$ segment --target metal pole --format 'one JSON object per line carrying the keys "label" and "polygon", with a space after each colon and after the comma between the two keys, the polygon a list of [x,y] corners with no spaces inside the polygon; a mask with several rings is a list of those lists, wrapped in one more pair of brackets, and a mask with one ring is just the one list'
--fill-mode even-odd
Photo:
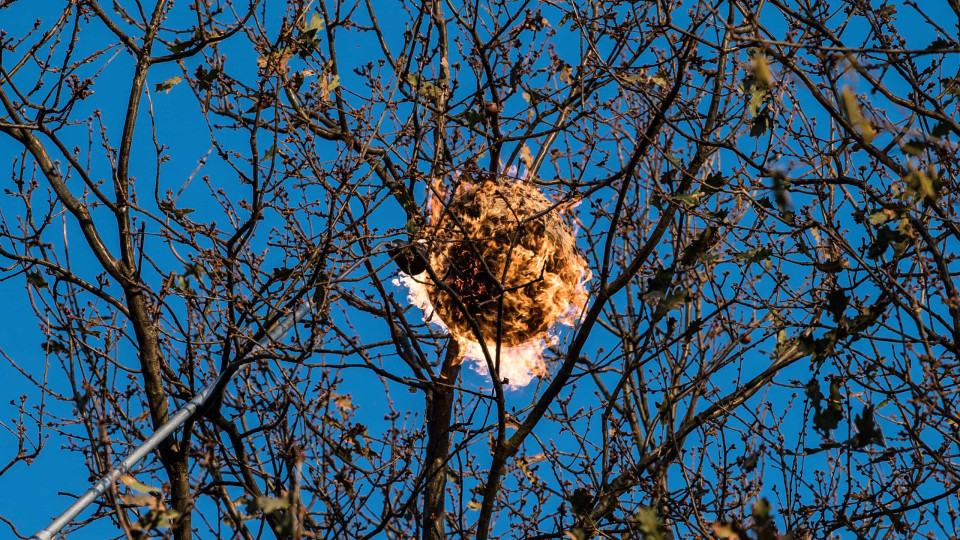
{"label": "metal pole", "polygon": [[[223,378],[231,370],[223,370],[214,381],[207,385],[191,400],[180,409],[128,456],[98,481],[49,525],[31,536],[28,540],[51,540],[82,511],[95,500],[104,494],[111,485],[122,475],[127,473],[137,463],[192,416],[211,396]],[[269,344],[282,338],[289,330],[312,310],[312,302],[308,299],[300,304],[294,313],[286,317],[268,331],[266,335],[257,341],[251,353],[259,352]],[[370,249],[368,253],[328,283],[334,283],[346,277],[382,249],[392,246],[393,242],[381,241]]]}
{"label": "metal pole", "polygon": [[[217,378],[205,387],[191,400],[175,413],[164,424],[129,455],[98,481],[49,525],[31,536],[29,540],[51,540],[84,509],[95,500],[104,494],[114,482],[154,449],[158,444],[169,436],[197,411],[211,396],[225,375],[230,370],[223,370]],[[282,320],[258,341],[251,352],[256,353],[271,343],[281,338],[312,309],[312,304],[309,300],[300,304],[296,311]]]}

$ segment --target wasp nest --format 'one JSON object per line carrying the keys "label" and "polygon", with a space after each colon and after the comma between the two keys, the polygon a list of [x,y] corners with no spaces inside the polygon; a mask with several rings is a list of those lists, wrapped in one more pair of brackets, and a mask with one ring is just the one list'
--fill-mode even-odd
{"label": "wasp nest", "polygon": [[488,343],[495,343],[499,332],[500,344],[509,347],[542,337],[555,322],[571,323],[585,303],[586,294],[583,282],[585,263],[576,250],[574,236],[559,215],[555,206],[534,187],[522,181],[488,180],[468,187],[445,208],[431,228],[429,263],[441,283],[426,283],[426,290],[435,313],[457,338],[478,341],[467,315],[476,320],[483,338]]}

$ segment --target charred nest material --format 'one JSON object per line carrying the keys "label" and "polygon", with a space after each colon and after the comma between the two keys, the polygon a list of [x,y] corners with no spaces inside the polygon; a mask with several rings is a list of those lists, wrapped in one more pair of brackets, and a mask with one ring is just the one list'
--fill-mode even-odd
{"label": "charred nest material", "polygon": [[576,250],[574,237],[551,202],[535,187],[521,181],[498,179],[470,185],[448,205],[432,228],[430,264],[436,275],[454,294],[435,284],[427,284],[427,292],[435,312],[454,334],[463,340],[478,341],[465,314],[475,317],[485,341],[495,343],[499,332],[501,345],[514,346],[542,336],[556,322],[571,322],[585,303],[586,295],[582,282],[585,263]]}

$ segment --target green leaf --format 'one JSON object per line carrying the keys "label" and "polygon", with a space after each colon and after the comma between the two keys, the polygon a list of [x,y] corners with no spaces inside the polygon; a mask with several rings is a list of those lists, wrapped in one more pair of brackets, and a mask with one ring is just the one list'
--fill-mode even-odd
{"label": "green leaf", "polygon": [[39,272],[30,272],[26,274],[28,284],[32,286],[37,289],[43,289],[48,287],[47,283],[43,277]]}
{"label": "green leaf", "polygon": [[752,513],[754,521],[754,528],[756,532],[757,540],[777,540],[776,530],[771,515],[771,507],[767,499],[763,498],[753,504]]}
{"label": "green leaf", "polygon": [[576,489],[572,495],[568,499],[571,505],[571,508],[574,513],[583,516],[588,515],[592,509],[594,501],[594,497],[589,490],[583,487],[581,487]]}
{"label": "green leaf", "polygon": [[253,513],[253,511],[259,510],[265,514],[269,514],[290,508],[291,504],[287,497],[279,498],[264,496],[259,496],[261,497],[256,497],[252,503],[248,504],[248,512]]}
{"label": "green leaf", "polygon": [[885,441],[879,426],[876,423],[874,417],[874,406],[868,405],[864,409],[861,415],[857,415],[854,420],[857,432],[851,440],[852,445],[856,448],[863,448],[873,444],[881,446],[885,446]]}
{"label": "green leaf", "polygon": [[883,22],[889,22],[895,19],[893,15],[897,13],[897,9],[896,5],[891,4],[882,7],[878,13]]}
{"label": "green leaf", "polygon": [[425,79],[416,74],[408,74],[405,79],[413,89],[423,95],[430,98],[436,98],[442,95],[442,88],[436,84]]}
{"label": "green leaf", "polygon": [[663,527],[658,517],[655,509],[647,506],[642,506],[635,516],[636,525],[644,540],[665,540],[666,536],[663,533]]}
{"label": "green leaf", "polygon": [[464,120],[471,126],[483,123],[485,118],[483,114],[473,110],[467,110],[463,115]]}
{"label": "green leaf", "polygon": [[730,179],[725,177],[719,173],[714,173],[707,177],[701,185],[700,189],[705,196],[710,196],[716,193],[728,183],[729,183]]}
{"label": "green leaf", "polygon": [[760,137],[770,129],[773,127],[773,120],[770,114],[769,108],[763,108],[752,120],[751,125],[750,136],[755,137]]}
{"label": "green leaf", "polygon": [[693,241],[683,250],[679,261],[681,265],[686,266],[693,264],[702,258],[719,240],[718,226],[709,226],[701,231],[697,238]]}
{"label": "green leaf", "polygon": [[177,217],[181,218],[195,211],[194,209],[187,208],[179,209],[175,208],[171,201],[161,201],[158,205],[160,209],[166,213],[171,214]]}
{"label": "green leaf", "polygon": [[843,418],[842,396],[840,393],[840,384],[836,379],[830,382],[830,394],[825,408],[817,408],[813,419],[815,427],[826,437],[831,431],[837,428],[840,422]]}
{"label": "green leaf", "polygon": [[913,170],[904,177],[904,181],[907,186],[906,193],[914,198],[914,200],[921,200],[929,198],[934,199],[937,193],[934,187],[934,182],[936,178],[935,173],[929,175],[925,172],[920,170]]}
{"label": "green leaf", "polygon": [[735,256],[740,259],[752,263],[759,263],[769,259],[773,252],[771,248],[762,246],[748,250],[735,253]]}
{"label": "green leaf", "polygon": [[681,202],[685,204],[687,208],[691,208],[695,207],[699,205],[702,192],[697,191],[687,194],[673,195],[674,200]]}
{"label": "green leaf", "polygon": [[41,345],[42,349],[48,354],[54,355],[68,352],[68,348],[62,343],[56,340],[52,339]]}
{"label": "green leaf", "polygon": [[793,207],[788,188],[790,182],[788,177],[780,171],[774,171],[771,177],[773,181],[772,189],[774,193],[774,199],[778,208],[786,219],[792,219],[793,213],[792,211]]}
{"label": "green leaf", "polygon": [[848,118],[853,127],[859,129],[865,142],[869,144],[872,140],[876,138],[877,133],[873,126],[863,113],[857,96],[850,87],[846,86],[841,90],[841,99]]}
{"label": "green leaf", "polygon": [[669,162],[677,168],[679,169],[683,168],[683,163],[673,152],[669,151],[664,151],[664,155]]}
{"label": "green leaf", "polygon": [[946,123],[942,121],[935,123],[931,131],[932,135],[939,138],[943,138],[950,134],[952,130],[950,126]]}
{"label": "green leaf", "polygon": [[876,238],[868,247],[867,256],[872,259],[876,259],[881,257],[892,244],[897,254],[902,253],[906,248],[909,242],[909,237],[903,233],[898,229],[892,229],[889,225],[885,225],[878,230]]}
{"label": "green leaf", "polygon": [[303,30],[305,34],[313,36],[323,28],[324,24],[324,19],[317,12],[313,12],[311,16],[310,20]]}
{"label": "green leaf", "polygon": [[926,145],[925,141],[915,138],[907,140],[901,147],[901,150],[904,154],[915,157],[920,156],[923,150]]}
{"label": "green leaf", "polygon": [[748,111],[750,117],[755,118],[764,107],[767,95],[767,91],[753,82],[751,76],[751,82],[748,88],[750,96],[748,103]]}
{"label": "green leaf", "polygon": [[836,288],[827,293],[827,309],[831,314],[835,322],[839,322],[843,317],[844,312],[849,304],[849,298],[842,289]]}
{"label": "green leaf", "polygon": [[644,298],[663,298],[666,294],[670,287],[675,273],[672,270],[659,267],[652,278],[648,282],[647,290],[643,295]]}
{"label": "green leaf", "polygon": [[950,42],[941,37],[938,37],[929,45],[923,50],[931,52],[939,51],[945,49],[950,48]]}
{"label": "green leaf", "polygon": [[155,92],[161,92],[168,93],[174,86],[182,82],[183,78],[181,76],[177,76],[169,79],[159,84],[155,84]]}
{"label": "green leaf", "polygon": [[805,393],[808,399],[810,399],[811,403],[815,409],[819,409],[822,405],[822,402],[824,397],[820,389],[819,383],[816,378],[812,378],[805,386]]}
{"label": "green leaf", "polygon": [[121,475],[119,478],[120,482],[137,492],[145,494],[163,494],[161,489],[147,485],[137,480],[132,475]]}

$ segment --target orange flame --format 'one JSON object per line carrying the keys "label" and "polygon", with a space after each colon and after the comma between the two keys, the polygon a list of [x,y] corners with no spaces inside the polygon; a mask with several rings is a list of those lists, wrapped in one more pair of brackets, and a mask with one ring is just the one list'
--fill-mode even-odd
{"label": "orange flame", "polygon": [[435,181],[430,198],[430,262],[435,274],[446,283],[447,287],[437,287],[425,272],[416,276],[401,274],[393,283],[407,287],[409,302],[423,310],[425,321],[453,335],[460,345],[461,359],[470,360],[478,373],[489,374],[489,365],[469,321],[470,316],[479,324],[494,366],[498,362],[494,335],[501,335],[498,375],[510,388],[518,388],[547,373],[543,352],[559,340],[551,331],[558,323],[572,326],[578,321],[588,297],[586,283],[592,276],[585,262],[576,252],[574,235],[558,215],[576,204],[553,205],[534,187],[521,181],[487,179],[478,184],[463,185],[455,198],[444,206],[438,203],[443,189]]}

